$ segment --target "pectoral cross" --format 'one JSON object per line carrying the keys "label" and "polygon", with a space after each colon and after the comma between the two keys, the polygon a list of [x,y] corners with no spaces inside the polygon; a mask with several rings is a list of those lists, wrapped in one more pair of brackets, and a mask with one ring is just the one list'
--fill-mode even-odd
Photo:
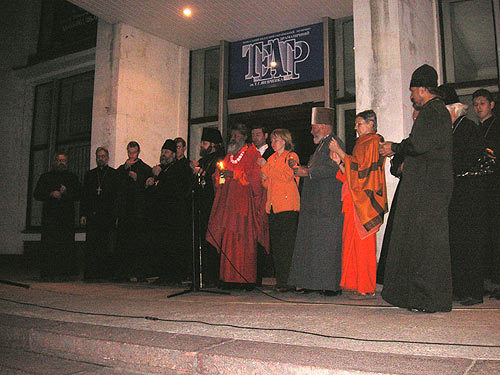
{"label": "pectoral cross", "polygon": [[99,185],[98,188],[96,190],[98,196],[100,196],[102,191],[101,187]]}

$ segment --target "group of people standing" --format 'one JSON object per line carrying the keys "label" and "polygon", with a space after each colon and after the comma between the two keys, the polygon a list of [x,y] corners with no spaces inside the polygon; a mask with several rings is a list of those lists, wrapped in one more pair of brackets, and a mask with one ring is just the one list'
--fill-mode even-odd
{"label": "group of people standing", "polygon": [[[312,111],[311,132],[316,148],[307,165],[300,165],[299,156],[295,153],[291,134],[287,129],[275,129],[270,135],[273,152],[266,160],[249,141],[249,131],[244,124],[236,124],[232,129],[227,155],[214,174],[216,195],[208,227],[207,240],[220,251],[220,278],[224,283],[239,284],[251,288],[257,282],[258,258],[257,243],[271,253],[274,261],[277,291],[284,292],[294,290],[299,293],[317,292],[329,296],[339,295],[344,289],[353,298],[373,298],[375,294],[376,255],[375,234],[382,223],[387,204],[384,171],[384,158],[377,152],[380,136],[376,135],[376,117],[374,111],[365,111],[356,116],[356,128],[360,137],[352,155],[345,155],[343,143],[333,132],[334,114],[333,109],[317,107]],[[299,179],[303,179],[302,191],[299,195]]]}
{"label": "group of people standing", "polygon": [[414,72],[410,83],[411,97],[415,110],[413,126],[409,137],[399,143],[387,142],[380,144],[380,154],[393,157],[394,162],[391,172],[401,178],[393,202],[379,262],[378,275],[384,285],[382,297],[391,304],[422,312],[451,311],[453,299],[467,306],[483,303],[483,283],[486,278],[498,284],[500,275],[499,250],[497,224],[499,175],[495,166],[500,127],[492,111],[494,103],[491,93],[486,90],[478,90],[473,95],[474,109],[480,120],[479,126],[465,117],[467,106],[461,103],[453,88],[447,85],[437,86],[437,73],[431,66],[423,65]]}
{"label": "group of people standing", "polygon": [[[500,140],[500,124],[493,113],[494,101],[488,90],[479,90],[473,94],[474,109],[480,120],[479,126],[465,117],[467,108],[449,85],[437,86],[437,73],[431,66],[423,65],[414,72],[409,86],[414,109],[414,122],[410,135],[399,143],[387,142],[377,132],[377,115],[370,109],[355,116],[355,127],[358,137],[351,155],[347,154],[343,143],[334,133],[333,109],[317,107],[312,110],[311,132],[316,148],[306,165],[301,164],[288,129],[276,129],[270,134],[271,148],[266,141],[268,135],[262,127],[251,129],[240,123],[232,126],[226,154],[220,131],[204,127],[200,147],[200,160],[189,162],[184,155],[186,144],[181,138],[167,140],[161,150],[160,163],[152,168],[139,159],[140,147],[136,141],[127,145],[128,160],[116,170],[108,166],[109,153],[103,146],[96,150],[97,167],[86,174],[82,189],[75,175],[67,171],[67,157],[63,152],[56,155],[54,170],[42,175],[35,191],[35,198],[44,201],[42,225],[42,276],[51,277],[54,270],[62,269],[63,243],[71,237],[74,213],[73,202],[81,198],[81,224],[87,227],[86,278],[101,278],[106,275],[125,279],[157,276],[165,283],[184,281],[200,264],[203,285],[228,287],[241,286],[250,290],[261,282],[262,259],[270,252],[274,261],[277,291],[314,292],[334,296],[343,292],[353,299],[374,298],[376,283],[383,284],[382,298],[393,305],[423,312],[450,311],[453,298],[465,305],[481,303],[483,299],[483,280],[500,283],[500,254],[497,230],[500,208],[500,173],[496,171],[495,157]],[[401,179],[394,198],[377,269],[376,250],[376,233],[382,225],[388,204],[384,170],[386,157],[391,157],[391,172]],[[201,251],[198,264],[192,251],[197,245]]]}
{"label": "group of people standing", "polygon": [[190,267],[191,194],[192,170],[184,154],[187,145],[182,138],[167,140],[162,147],[159,164],[152,168],[140,159],[140,145],[133,140],[127,144],[128,159],[116,169],[109,166],[109,151],[104,147],[98,147],[95,152],[97,167],[87,172],[81,185],[76,175],[69,171],[67,153],[56,152],[52,171],[42,174],[34,192],[34,198],[43,202],[41,254],[40,261],[41,277],[48,280],[73,278],[78,270],[74,240],[75,232],[75,202],[80,200],[80,224],[86,228],[84,280],[140,280],[153,275],[165,282],[179,282],[185,279]]}

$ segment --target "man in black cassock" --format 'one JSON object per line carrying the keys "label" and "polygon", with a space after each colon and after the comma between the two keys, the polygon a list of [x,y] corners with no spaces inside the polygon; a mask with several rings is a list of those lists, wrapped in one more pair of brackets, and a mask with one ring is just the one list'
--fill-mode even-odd
{"label": "man in black cassock", "polygon": [[176,150],[175,157],[177,161],[182,163],[191,168],[191,163],[189,159],[185,156],[185,154],[187,147],[186,142],[182,137],[178,137],[174,139],[174,141],[176,145]]}
{"label": "man in black cassock", "polygon": [[40,275],[42,280],[49,280],[66,279],[76,272],[76,261],[74,241],[75,233],[75,217],[74,202],[80,199],[80,184],[77,176],[67,170],[68,157],[64,152],[57,152],[54,157],[54,165],[52,170],[41,175],[34,191],[34,198],[43,202],[42,221],[40,263],[41,271]]}
{"label": "man in black cassock", "polygon": [[484,253],[484,277],[486,282],[485,287],[488,292],[492,292],[496,285],[493,296],[500,300],[500,290],[498,286],[500,282],[500,172],[500,117],[493,112],[496,107],[493,95],[486,89],[479,89],[473,93],[472,98],[473,98],[474,110],[479,119],[478,125],[480,133],[483,137],[487,147],[496,158],[496,164],[493,169],[493,173],[487,175],[483,177],[487,187],[485,199],[487,203],[486,217],[486,223],[485,228],[487,232]]}
{"label": "man in black cassock", "polygon": [[109,153],[107,149],[99,146],[96,150],[96,159],[97,167],[87,172],[84,178],[80,208],[80,221],[81,225],[86,227],[86,240],[84,280],[101,279],[108,279],[112,278],[112,256],[113,248],[116,236],[116,216],[115,203],[117,195],[118,183],[117,174],[116,170],[108,165],[109,157]]}
{"label": "man in black cassock", "polygon": [[140,146],[136,141],[131,141],[127,146],[128,160],[117,169],[118,181],[119,186],[117,203],[118,215],[118,247],[116,252],[115,261],[118,268],[115,275],[118,279],[125,280],[136,281],[141,278],[145,277],[148,271],[149,257],[147,251],[148,244],[149,222],[146,213],[145,184],[146,180],[152,176],[151,167],[145,163],[139,158],[140,150]]}
{"label": "man in black cassock", "polygon": [[413,73],[410,85],[411,99],[415,105],[421,108],[408,137],[399,143],[385,142],[380,145],[380,153],[384,156],[390,156],[396,153],[404,155],[404,177],[400,183],[398,199],[387,257],[382,295],[385,300],[393,305],[423,312],[450,311],[452,306],[452,288],[448,217],[448,208],[453,188],[452,157],[452,127],[450,115],[439,95],[436,70],[428,65],[423,65]]}
{"label": "man in black cassock", "polygon": [[196,247],[201,240],[201,262],[203,281],[203,286],[216,286],[219,279],[219,269],[220,263],[218,251],[206,240],[208,223],[215,195],[212,175],[213,175],[217,167],[217,163],[224,159],[225,155],[222,137],[219,131],[213,128],[203,128],[200,146],[200,158],[196,165],[195,196],[196,210],[197,216],[195,221],[196,235]]}
{"label": "man in black cassock", "polygon": [[146,179],[149,213],[151,220],[151,254],[155,264],[153,271],[155,276],[159,276],[160,283],[168,284],[172,283],[177,284],[186,279],[189,275],[192,251],[191,220],[191,187],[192,171],[189,165],[176,159],[176,142],[168,138],[161,149],[160,164],[154,167],[152,171],[154,176]]}

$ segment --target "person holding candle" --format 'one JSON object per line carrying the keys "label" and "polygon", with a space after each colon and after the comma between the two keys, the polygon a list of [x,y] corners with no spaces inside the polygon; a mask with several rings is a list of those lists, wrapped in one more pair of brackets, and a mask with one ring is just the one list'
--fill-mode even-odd
{"label": "person holding candle", "polygon": [[300,197],[298,189],[298,178],[294,176],[293,168],[289,166],[288,161],[293,160],[299,164],[299,156],[293,152],[293,144],[290,132],[286,129],[275,129],[271,134],[271,146],[275,152],[267,159],[267,164],[264,158],[258,160],[262,168],[262,182],[267,191],[266,211],[269,219],[269,229],[275,268],[276,283],[275,288],[278,292],[285,292],[292,289],[287,283],[294,248],[300,205]]}
{"label": "person holding candle", "polygon": [[226,288],[239,285],[251,290],[256,283],[257,263],[257,243],[260,243],[268,252],[269,246],[267,219],[265,212],[265,204],[260,175],[261,169],[257,161],[261,156],[253,144],[249,143],[249,130],[245,124],[236,124],[231,131],[231,137],[228,146],[228,153],[220,167],[214,172],[216,194],[208,225],[206,240],[221,252],[220,266],[220,278]]}

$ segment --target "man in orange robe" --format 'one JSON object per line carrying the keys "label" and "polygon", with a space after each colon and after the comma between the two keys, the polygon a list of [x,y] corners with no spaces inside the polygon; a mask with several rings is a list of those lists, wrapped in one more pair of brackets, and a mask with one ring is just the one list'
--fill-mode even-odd
{"label": "man in orange robe", "polygon": [[356,142],[352,156],[348,155],[332,142],[330,148],[332,152],[332,159],[338,162],[340,167],[337,178],[344,183],[342,193],[344,219],[343,238],[342,273],[341,285],[343,289],[356,291],[352,298],[370,298],[374,296],[376,284],[376,233],[383,222],[383,218],[388,209],[384,168],[385,157],[380,156],[378,151],[379,143],[384,140],[376,132],[376,115],[371,109],[357,114],[355,121],[355,127],[359,137]]}
{"label": "man in orange robe", "polygon": [[220,263],[220,280],[226,283],[239,283],[251,288],[256,283],[257,265],[257,243],[260,243],[268,252],[269,246],[267,216],[265,212],[265,195],[261,184],[260,167],[256,162],[261,156],[253,144],[248,144],[249,134],[247,127],[243,124],[237,124],[231,131],[231,137],[228,147],[228,153],[219,169],[214,174],[216,194],[209,221],[207,235],[207,241],[221,252]]}

